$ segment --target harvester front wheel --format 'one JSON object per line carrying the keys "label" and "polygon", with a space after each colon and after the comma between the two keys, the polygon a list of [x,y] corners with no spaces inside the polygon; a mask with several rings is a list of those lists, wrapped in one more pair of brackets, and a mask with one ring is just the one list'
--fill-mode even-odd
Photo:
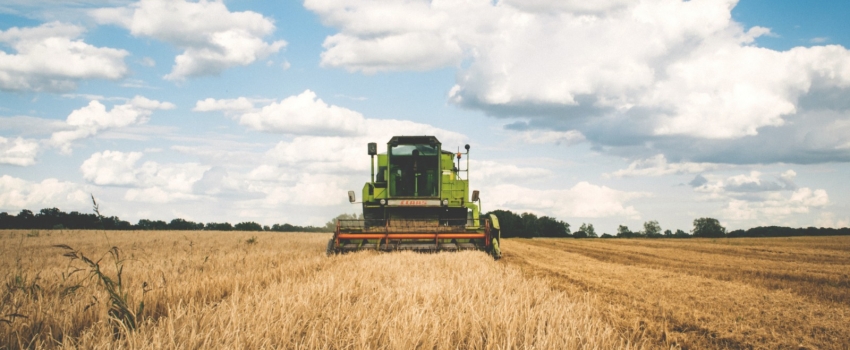
{"label": "harvester front wheel", "polygon": [[335,253],[334,244],[334,239],[330,239],[328,242],[326,251],[326,255],[329,256],[333,255]]}

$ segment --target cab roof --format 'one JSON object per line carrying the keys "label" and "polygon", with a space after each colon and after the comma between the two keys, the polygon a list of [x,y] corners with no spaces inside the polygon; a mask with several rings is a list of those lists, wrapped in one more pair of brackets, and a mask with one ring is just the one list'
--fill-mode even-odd
{"label": "cab roof", "polygon": [[440,141],[434,136],[393,136],[388,143],[389,145],[412,144],[426,144],[435,146],[437,145],[441,145]]}

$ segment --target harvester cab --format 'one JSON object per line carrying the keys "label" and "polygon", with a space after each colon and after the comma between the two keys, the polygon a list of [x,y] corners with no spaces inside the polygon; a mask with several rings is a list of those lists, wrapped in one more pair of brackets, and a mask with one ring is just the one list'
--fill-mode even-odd
{"label": "harvester cab", "polygon": [[[378,154],[376,143],[369,143],[367,147],[371,162],[371,177],[362,190],[362,208],[363,218],[359,220],[338,220],[333,238],[328,242],[328,254],[370,249],[386,251],[399,250],[432,251],[481,250],[489,253],[496,259],[501,258],[499,226],[495,215],[483,216],[480,212],[481,199],[478,191],[469,192],[469,145],[465,145],[465,153],[443,150],[440,142],[435,136],[393,136],[387,144],[387,152]],[[349,202],[357,203],[354,191],[349,191]],[[460,162],[465,156],[466,160],[465,169]]]}

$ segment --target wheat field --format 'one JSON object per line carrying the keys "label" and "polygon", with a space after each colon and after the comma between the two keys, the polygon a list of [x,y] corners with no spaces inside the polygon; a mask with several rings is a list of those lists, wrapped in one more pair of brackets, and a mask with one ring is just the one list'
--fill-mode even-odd
{"label": "wheat field", "polygon": [[46,230],[0,230],[0,269],[4,281],[0,314],[0,349],[38,348],[242,348],[397,349],[420,348],[544,349],[769,348],[848,348],[850,344],[850,237],[777,239],[643,240],[508,239],[503,242],[504,259],[497,261],[480,252],[427,254],[362,252],[328,257],[323,253],[329,235],[255,232],[154,231],[138,232]]}
{"label": "wheat field", "polygon": [[[26,317],[7,317],[0,327],[4,348],[235,348],[322,348],[345,349],[388,348],[546,348],[550,349],[579,348],[601,349],[637,347],[616,334],[615,329],[604,322],[588,297],[567,298],[566,294],[548,287],[544,280],[523,276],[519,269],[497,263],[483,253],[432,254],[363,252],[329,257],[324,255],[328,234],[178,232],[6,231],[2,238],[2,269],[6,283],[3,293],[3,315],[18,314]],[[73,269],[85,267],[82,261],[62,256],[67,250],[53,246],[65,244],[93,260],[102,257],[103,274],[116,277],[110,246],[119,246],[123,264],[123,284],[131,310],[144,301],[136,330],[129,330],[123,323],[109,320],[110,298],[99,281],[83,270],[66,277]],[[72,293],[62,292],[77,283],[83,285]]]}

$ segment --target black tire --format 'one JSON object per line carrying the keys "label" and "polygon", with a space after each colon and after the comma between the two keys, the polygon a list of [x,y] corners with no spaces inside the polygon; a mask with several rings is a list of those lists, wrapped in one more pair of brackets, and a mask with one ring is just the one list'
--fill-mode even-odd
{"label": "black tire", "polygon": [[332,239],[331,238],[328,242],[326,250],[326,255],[329,256],[335,253],[334,248],[334,240]]}

